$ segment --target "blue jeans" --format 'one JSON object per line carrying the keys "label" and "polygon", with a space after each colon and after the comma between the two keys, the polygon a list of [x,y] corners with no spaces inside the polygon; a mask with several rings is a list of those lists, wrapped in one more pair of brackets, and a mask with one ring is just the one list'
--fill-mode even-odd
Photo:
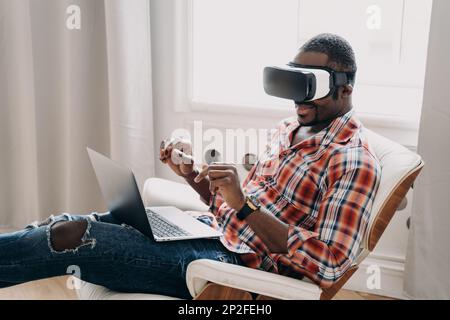
{"label": "blue jeans", "polygon": [[[199,259],[208,259],[242,265],[239,255],[229,251],[216,239],[200,239],[157,243],[130,226],[122,225],[109,214],[99,215],[93,214],[97,219],[91,219],[87,216],[78,216],[65,214],[56,217],[46,226],[31,225],[20,231],[0,235],[0,288],[7,287],[30,281],[75,273],[80,278],[88,282],[104,286],[110,289],[122,292],[147,293],[160,294],[187,299],[191,298],[186,283],[186,270],[190,262]],[[52,226],[59,221],[83,220],[87,220],[87,228],[82,240],[82,245],[70,250],[58,251],[54,250],[51,235]]]}

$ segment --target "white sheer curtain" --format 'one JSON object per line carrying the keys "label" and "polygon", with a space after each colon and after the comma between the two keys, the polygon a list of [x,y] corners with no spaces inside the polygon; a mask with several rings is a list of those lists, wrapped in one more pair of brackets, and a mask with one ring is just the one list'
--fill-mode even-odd
{"label": "white sheer curtain", "polygon": [[[56,0],[0,0],[0,225],[20,227],[31,221],[63,212],[80,213],[106,209],[101,196],[85,150],[88,146],[108,155],[132,168],[141,188],[144,180],[154,172],[152,95],[151,86],[151,60],[149,8],[149,0],[80,0],[76,1]],[[71,5],[78,5],[81,10],[81,30],[66,29],[67,9]]]}
{"label": "white sheer curtain", "polygon": [[450,270],[450,169],[449,165],[450,153],[450,105],[448,95],[450,76],[450,43],[448,35],[450,24],[448,17],[450,10],[450,0],[434,0],[430,37],[424,100],[420,130],[420,135],[418,152],[422,155],[426,163],[424,170],[416,184],[414,192],[413,212],[405,272],[405,293],[413,298],[426,299],[450,299],[450,278],[447,274]]}

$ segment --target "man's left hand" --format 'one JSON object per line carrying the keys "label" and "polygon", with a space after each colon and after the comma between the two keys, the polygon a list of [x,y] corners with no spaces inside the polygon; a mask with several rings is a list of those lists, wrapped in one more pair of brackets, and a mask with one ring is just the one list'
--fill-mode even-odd
{"label": "man's left hand", "polygon": [[209,165],[205,165],[199,175],[193,180],[197,183],[199,182],[208,176],[210,181],[210,189],[211,193],[220,192],[226,203],[232,208],[238,211],[245,205],[245,196],[240,184],[239,178],[237,172],[236,166],[231,164],[213,163]]}

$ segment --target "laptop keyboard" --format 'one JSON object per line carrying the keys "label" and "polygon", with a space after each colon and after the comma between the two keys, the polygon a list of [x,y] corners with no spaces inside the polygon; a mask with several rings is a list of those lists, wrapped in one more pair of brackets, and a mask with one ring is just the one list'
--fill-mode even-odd
{"label": "laptop keyboard", "polygon": [[147,215],[151,226],[152,231],[155,237],[168,238],[172,237],[176,237],[191,236],[192,234],[173,224],[169,222],[160,215],[156,213],[147,211]]}

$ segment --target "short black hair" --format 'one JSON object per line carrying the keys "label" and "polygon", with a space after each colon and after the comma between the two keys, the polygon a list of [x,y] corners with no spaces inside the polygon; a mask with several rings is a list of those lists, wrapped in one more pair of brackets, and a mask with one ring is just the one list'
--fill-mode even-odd
{"label": "short black hair", "polygon": [[[337,64],[338,68],[336,71],[344,71],[354,73],[356,74],[357,68],[356,60],[354,50],[348,41],[337,35],[329,33],[324,33],[316,36],[306,42],[300,49],[301,52],[316,52],[326,54],[329,58],[329,62],[333,62]],[[354,76],[350,83],[354,83]]]}

